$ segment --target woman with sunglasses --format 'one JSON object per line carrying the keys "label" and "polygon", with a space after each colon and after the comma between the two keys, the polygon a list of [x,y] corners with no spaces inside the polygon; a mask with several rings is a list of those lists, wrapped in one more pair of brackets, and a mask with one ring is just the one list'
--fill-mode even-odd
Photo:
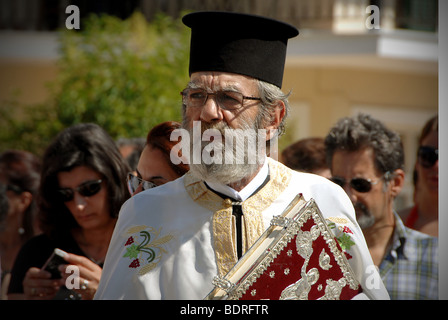
{"label": "woman with sunglasses", "polygon": [[137,175],[133,173],[128,173],[127,180],[129,192],[132,196],[140,192],[166,183],[182,176],[189,170],[189,165],[181,162],[177,165],[172,163],[170,159],[170,154],[171,150],[179,141],[171,141],[170,137],[172,132],[177,129],[181,129],[181,123],[173,121],[166,121],[152,128],[149,132],[146,139],[146,143],[139,160],[136,171]]}
{"label": "woman with sunglasses", "polygon": [[[23,246],[14,264],[8,298],[43,299],[93,299],[102,271],[102,266],[121,205],[129,197],[125,181],[128,167],[111,137],[101,128],[94,124],[79,124],[62,131],[48,147],[43,157],[42,178],[39,193],[39,221],[43,234],[33,238]],[[61,249],[64,253],[65,264],[60,265],[58,277],[53,280],[50,273],[41,268],[56,248]]]}
{"label": "woman with sunglasses", "polygon": [[410,211],[405,221],[405,225],[410,228],[414,229],[433,236],[438,236],[438,171],[439,167],[438,156],[438,116],[435,116],[428,120],[421,132],[414,174],[414,199],[415,205]]}

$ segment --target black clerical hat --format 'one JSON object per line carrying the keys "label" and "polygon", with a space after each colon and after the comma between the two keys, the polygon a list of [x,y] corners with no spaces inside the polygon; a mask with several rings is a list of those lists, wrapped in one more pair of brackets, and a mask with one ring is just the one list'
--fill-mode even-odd
{"label": "black clerical hat", "polygon": [[281,88],[286,55],[286,51],[288,39],[297,36],[299,32],[294,26],[279,21],[264,17],[253,15],[229,12],[206,11],[191,13],[184,16],[182,20],[185,25],[191,28],[190,62],[189,69],[190,74],[200,71],[221,71],[246,75],[275,85]]}

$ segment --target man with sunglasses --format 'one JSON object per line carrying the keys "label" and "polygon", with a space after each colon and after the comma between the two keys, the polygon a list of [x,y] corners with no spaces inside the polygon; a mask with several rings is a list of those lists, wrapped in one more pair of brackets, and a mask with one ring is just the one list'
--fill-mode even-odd
{"label": "man with sunglasses", "polygon": [[346,191],[354,206],[358,223],[362,229],[374,263],[378,267],[383,281],[392,299],[438,299],[438,260],[437,256],[438,246],[437,239],[405,227],[398,215],[394,210],[394,200],[401,191],[404,181],[404,153],[402,143],[398,134],[388,129],[379,121],[364,113],[354,117],[341,119],[329,132],[326,138],[327,160],[330,166],[332,174],[331,180],[342,187]]}
{"label": "man with sunglasses", "polygon": [[[131,198],[123,207],[108,252],[100,285],[96,295],[97,299],[203,299],[214,288],[213,279],[217,276],[225,276],[268,227],[273,215],[280,215],[300,192],[306,200],[314,198],[326,219],[331,219],[334,227],[344,229],[349,261],[363,290],[357,298],[388,299],[388,294],[374,267],[361,231],[355,220],[353,208],[348,198],[340,188],[321,176],[296,172],[268,157],[274,146],[270,144],[283,129],[288,109],[288,95],[281,91],[287,41],[299,33],[296,28],[282,22],[258,16],[225,12],[197,12],[185,16],[182,21],[191,28],[190,81],[181,93],[183,112],[183,142],[190,138],[192,158],[189,172],[180,178],[153,189],[146,190]],[[245,147],[243,133],[260,131],[267,133],[256,137],[268,146],[255,156],[249,149],[239,150],[240,143]],[[225,143],[208,154],[210,158],[195,161],[195,154],[206,155],[213,139],[203,139],[211,132],[218,133],[213,140],[224,137]],[[233,151],[242,151],[242,163],[237,162],[238,154]],[[229,136],[237,142],[232,145],[227,143]],[[326,292],[325,287],[316,285],[322,294]],[[217,161],[219,149],[225,155]],[[375,284],[368,286],[368,277],[374,280]],[[188,156],[183,148],[181,156]]]}

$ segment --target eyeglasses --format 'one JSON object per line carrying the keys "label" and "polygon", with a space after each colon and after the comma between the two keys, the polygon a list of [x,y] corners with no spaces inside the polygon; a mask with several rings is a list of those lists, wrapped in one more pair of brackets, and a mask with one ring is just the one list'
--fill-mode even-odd
{"label": "eyeglasses", "polygon": [[[379,179],[374,182],[370,179],[358,178],[354,178],[349,181],[349,183],[350,187],[356,191],[362,193],[366,193],[370,191],[371,191],[373,185],[375,185],[381,180]],[[338,177],[334,177],[330,178],[330,180],[337,184],[343,188],[344,188],[345,184],[347,183],[345,179]],[[389,175],[389,172],[386,172],[385,175]]]}
{"label": "eyeglasses", "polygon": [[261,101],[262,98],[245,96],[241,92],[227,90],[210,93],[203,89],[186,88],[181,92],[183,104],[189,107],[203,107],[210,96],[214,95],[217,103],[220,108],[226,110],[235,110],[241,108],[245,99],[248,100],[257,100]]}
{"label": "eyeglasses", "polygon": [[128,189],[131,195],[135,194],[139,186],[141,185],[141,191],[142,191],[153,188],[158,186],[155,183],[148,181],[142,179],[132,173],[128,173],[127,178],[127,183]]}
{"label": "eyeglasses", "polygon": [[73,200],[74,196],[74,192],[78,192],[81,196],[88,197],[92,196],[96,194],[101,190],[101,185],[102,181],[101,179],[99,180],[92,180],[84,182],[74,189],[68,188],[62,188],[58,190],[57,191],[61,201],[66,202]]}
{"label": "eyeglasses", "polygon": [[420,146],[418,150],[418,159],[420,164],[425,168],[430,168],[434,165],[437,160],[438,162],[438,149],[428,146]]}

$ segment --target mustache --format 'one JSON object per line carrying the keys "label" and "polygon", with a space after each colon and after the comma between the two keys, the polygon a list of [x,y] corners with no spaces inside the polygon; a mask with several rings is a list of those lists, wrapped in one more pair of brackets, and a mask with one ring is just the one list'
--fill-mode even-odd
{"label": "mustache", "polygon": [[232,128],[225,123],[223,122],[217,122],[213,123],[201,123],[201,133],[202,135],[205,131],[210,129],[219,131],[221,134],[222,135],[224,136],[225,132],[225,130],[231,130]]}
{"label": "mustache", "polygon": [[375,224],[375,219],[371,212],[368,210],[367,206],[359,202],[358,202],[354,204],[355,212],[357,221],[362,230],[370,227]]}
{"label": "mustache", "polygon": [[369,216],[371,215],[367,207],[367,206],[362,203],[358,202],[357,201],[354,205],[355,212],[360,212],[367,216]]}

